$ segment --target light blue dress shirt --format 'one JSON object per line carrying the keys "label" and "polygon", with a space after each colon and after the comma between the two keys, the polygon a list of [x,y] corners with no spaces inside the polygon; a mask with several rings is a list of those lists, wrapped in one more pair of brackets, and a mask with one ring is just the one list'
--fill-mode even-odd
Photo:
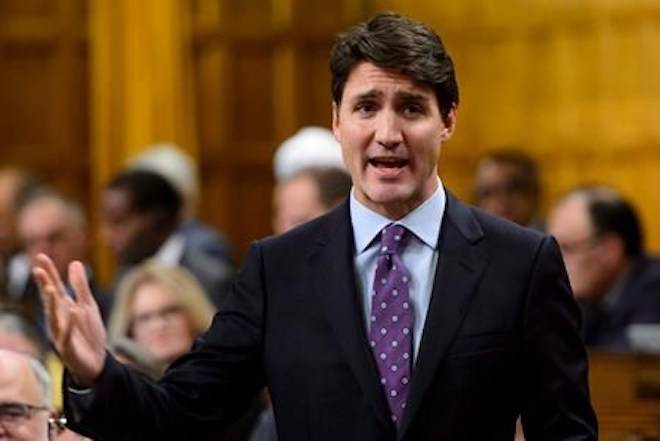
{"label": "light blue dress shirt", "polygon": [[[357,200],[352,190],[350,197],[350,212],[354,235],[356,253],[354,259],[355,270],[358,277],[358,286],[363,304],[364,322],[368,328],[371,322],[371,298],[379,248],[378,236],[382,229],[392,223],[406,227],[412,234],[402,254],[402,258],[411,275],[411,282],[409,286],[410,301],[413,306],[413,341],[414,361],[418,355],[423,329],[429,306],[438,260],[438,240],[446,203],[446,196],[442,184],[438,178],[438,188],[431,197],[401,219],[393,221],[371,210]],[[366,329],[367,335],[370,329]]]}

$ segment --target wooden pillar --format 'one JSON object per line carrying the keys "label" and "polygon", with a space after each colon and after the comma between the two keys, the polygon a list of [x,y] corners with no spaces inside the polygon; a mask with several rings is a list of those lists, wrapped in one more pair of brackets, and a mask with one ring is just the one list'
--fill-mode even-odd
{"label": "wooden pillar", "polygon": [[[90,20],[91,148],[94,213],[98,211],[100,192],[107,181],[123,164],[127,159],[147,146],[157,142],[175,142],[193,157],[197,158],[197,143],[195,125],[195,112],[189,22],[189,4],[183,0],[91,0]],[[101,278],[107,281],[111,273],[110,259],[100,245],[95,252]],[[92,221],[98,227],[98,215]]]}

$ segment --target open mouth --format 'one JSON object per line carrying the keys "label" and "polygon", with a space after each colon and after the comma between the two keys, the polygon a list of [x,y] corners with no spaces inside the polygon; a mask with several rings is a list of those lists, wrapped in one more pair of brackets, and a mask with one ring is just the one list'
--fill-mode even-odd
{"label": "open mouth", "polygon": [[368,163],[373,166],[379,169],[401,169],[409,164],[409,160],[404,158],[388,157],[376,157],[368,159]]}

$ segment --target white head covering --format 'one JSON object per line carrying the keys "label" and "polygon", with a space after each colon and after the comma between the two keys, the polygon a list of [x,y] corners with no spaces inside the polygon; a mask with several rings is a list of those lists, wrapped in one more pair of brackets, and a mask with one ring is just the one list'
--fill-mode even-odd
{"label": "white head covering", "polygon": [[129,160],[127,165],[131,169],[135,169],[149,171],[159,174],[169,182],[185,198],[196,198],[199,192],[197,167],[195,161],[179,147],[177,145],[168,143],[161,143],[149,146],[148,148]]}
{"label": "white head covering", "polygon": [[200,191],[198,170],[196,161],[175,144],[169,143],[159,143],[150,146],[135,156],[129,159],[126,164],[128,169],[148,171],[158,174],[168,181],[181,196],[184,202],[184,212],[185,216],[191,216],[195,213]]}
{"label": "white head covering", "polygon": [[311,126],[302,128],[295,134],[284,141],[275,152],[273,162],[274,174],[277,181],[285,181],[303,169],[314,167],[335,167],[344,170],[340,144],[336,140],[333,133],[325,128]]}

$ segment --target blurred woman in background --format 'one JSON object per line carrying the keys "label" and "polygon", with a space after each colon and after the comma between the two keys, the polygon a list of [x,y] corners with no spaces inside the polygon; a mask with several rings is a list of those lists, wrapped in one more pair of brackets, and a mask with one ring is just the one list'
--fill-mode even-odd
{"label": "blurred woman in background", "polygon": [[167,366],[181,355],[189,351],[195,338],[209,327],[215,310],[197,280],[186,270],[180,267],[168,266],[150,261],[138,266],[124,280],[120,285],[110,318],[108,331],[111,348],[120,359],[154,377],[159,377]]}

